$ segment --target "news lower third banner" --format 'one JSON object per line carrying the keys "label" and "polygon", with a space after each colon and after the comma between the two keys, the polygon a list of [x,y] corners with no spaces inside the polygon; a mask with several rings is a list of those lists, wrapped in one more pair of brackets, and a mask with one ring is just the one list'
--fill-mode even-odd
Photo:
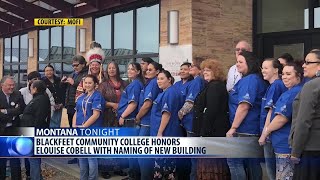
{"label": "news lower third banner", "polygon": [[56,157],[103,157],[118,158],[129,157],[144,158],[148,157],[152,158],[161,157],[177,158],[181,157],[204,158],[259,158],[263,157],[262,150],[258,143],[258,137],[236,137],[232,138],[220,137],[151,137],[133,136],[138,133],[136,128],[120,128],[72,129],[73,128],[52,129],[18,128],[15,136],[0,136],[0,157],[39,157],[43,158]]}

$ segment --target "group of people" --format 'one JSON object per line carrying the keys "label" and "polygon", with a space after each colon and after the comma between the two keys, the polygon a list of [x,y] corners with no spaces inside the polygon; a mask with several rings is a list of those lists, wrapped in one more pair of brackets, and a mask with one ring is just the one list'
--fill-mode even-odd
{"label": "group of people", "polygon": [[[236,47],[236,56],[237,62],[235,66],[230,68],[228,76],[227,87],[229,94],[229,118],[231,127],[226,134],[227,137],[257,137],[259,143],[263,148],[267,173],[269,179],[285,180],[290,179],[318,179],[320,174],[317,170],[320,166],[320,158],[319,154],[320,146],[316,139],[320,137],[319,122],[319,106],[320,104],[318,83],[320,74],[320,49],[315,49],[310,51],[303,61],[294,60],[290,54],[286,53],[278,58],[266,58],[261,65],[251,52],[251,47],[246,41],[240,41]],[[236,159],[227,159],[227,161],[232,179],[262,179],[262,173],[260,164],[262,160],[255,158]],[[253,143],[252,148],[256,147]]]}
{"label": "group of people", "polygon": [[[10,135],[15,127],[60,127],[62,108],[66,108],[70,127],[79,128],[106,127],[129,127],[138,129],[136,136],[177,137],[253,137],[263,148],[268,177],[272,179],[317,179],[320,175],[317,170],[320,165],[320,144],[317,140],[320,136],[319,84],[320,68],[320,50],[314,48],[306,57],[302,65],[293,60],[292,56],[286,53],[277,59],[269,57],[261,63],[251,51],[251,46],[245,41],[239,41],[235,47],[236,64],[230,68],[226,78],[224,72],[225,68],[218,60],[196,57],[192,61],[181,64],[179,73],[181,80],[176,82],[169,71],[163,69],[162,65],[149,58],[142,58],[141,63],[129,62],[127,72],[128,80],[121,80],[118,64],[114,61],[109,62],[104,70],[102,64],[105,57],[100,44],[96,42],[92,43],[86,58],[80,55],[74,56],[72,60],[74,71],[71,75],[60,78],[54,74],[54,67],[49,64],[44,68],[45,76],[41,77],[37,71],[28,73],[28,86],[17,91],[14,90],[15,85],[12,77],[6,76],[1,80],[0,103],[0,134]],[[79,158],[80,179],[97,179],[100,171],[104,178],[111,178],[110,171],[129,179],[143,180],[158,179],[230,179],[234,180],[253,179],[262,179],[261,158],[197,159],[180,159],[168,158],[146,159],[113,159]],[[41,159],[37,158],[24,159],[28,177],[35,180],[41,179]],[[12,179],[21,179],[20,159],[11,158],[10,162]],[[0,179],[4,179],[6,172],[6,159],[0,159]],[[129,162],[129,174],[123,170]],[[251,148],[257,148],[254,143]]]}

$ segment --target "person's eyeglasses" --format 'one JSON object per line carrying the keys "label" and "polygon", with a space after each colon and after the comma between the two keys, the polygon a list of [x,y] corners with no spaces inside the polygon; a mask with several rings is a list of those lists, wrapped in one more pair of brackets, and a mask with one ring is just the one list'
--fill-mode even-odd
{"label": "person's eyeglasses", "polygon": [[72,64],[72,67],[77,67],[81,64]]}
{"label": "person's eyeglasses", "polygon": [[319,61],[304,61],[304,64],[307,65],[316,63],[320,63]]}
{"label": "person's eyeglasses", "polygon": [[246,49],[242,48],[237,48],[234,50],[238,52],[241,51],[246,51]]}

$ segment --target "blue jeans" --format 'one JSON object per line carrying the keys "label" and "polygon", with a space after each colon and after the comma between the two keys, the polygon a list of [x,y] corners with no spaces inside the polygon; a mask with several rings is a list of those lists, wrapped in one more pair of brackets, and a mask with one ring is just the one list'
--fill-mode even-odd
{"label": "blue jeans", "polygon": [[272,145],[270,141],[267,141],[265,145],[264,146],[264,153],[266,168],[267,174],[269,179],[272,180],[276,179],[276,161],[274,151]]}
{"label": "blue jeans", "polygon": [[[196,180],[197,178],[197,159],[193,158],[191,158],[191,169],[190,176],[190,180]],[[187,137],[196,137],[194,133],[190,132],[187,131]]]}
{"label": "blue jeans", "polygon": [[228,158],[227,161],[230,171],[232,180],[245,180],[248,178],[247,177],[251,180],[261,180],[262,178],[262,170],[260,165],[260,161],[259,159],[249,158]]}
{"label": "blue jeans", "polygon": [[30,174],[31,180],[42,180],[43,178],[41,172],[41,159],[39,158],[29,158],[28,161],[29,159],[30,167]]}
{"label": "blue jeans", "polygon": [[[142,180],[148,180],[153,179],[153,174],[154,160],[150,158],[139,158],[138,161],[140,167],[141,179]],[[139,136],[145,136],[149,137],[150,135],[150,126],[142,126],[140,127]]]}
{"label": "blue jeans", "polygon": [[97,158],[79,158],[80,174],[80,180],[97,180],[98,178],[98,162]]}
{"label": "blue jeans", "polygon": [[56,128],[60,128],[61,122],[62,113],[62,109],[58,109],[60,110],[56,110],[54,111],[50,121],[50,126],[48,127]]}

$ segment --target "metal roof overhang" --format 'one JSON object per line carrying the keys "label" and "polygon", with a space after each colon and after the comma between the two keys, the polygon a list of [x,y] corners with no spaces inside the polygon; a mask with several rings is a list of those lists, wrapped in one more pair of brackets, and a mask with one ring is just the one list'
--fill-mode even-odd
{"label": "metal roof overhang", "polygon": [[114,9],[127,7],[128,8],[136,6],[140,6],[148,4],[153,4],[159,0],[39,0],[0,0],[0,38],[10,36],[21,33],[29,31],[33,29],[38,29],[34,25],[33,18],[58,18],[81,17],[87,17],[92,16],[98,14],[102,14]]}

